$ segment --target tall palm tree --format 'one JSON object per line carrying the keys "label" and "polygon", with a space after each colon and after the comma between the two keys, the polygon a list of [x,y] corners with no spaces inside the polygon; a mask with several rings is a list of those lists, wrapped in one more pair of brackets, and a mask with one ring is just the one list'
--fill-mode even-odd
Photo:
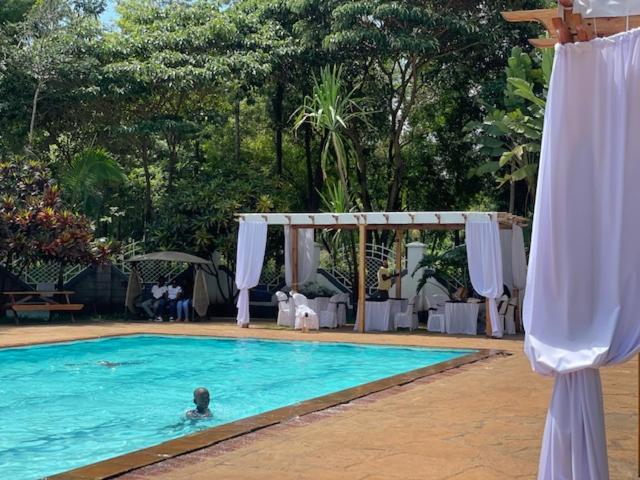
{"label": "tall palm tree", "polygon": [[119,164],[104,149],[96,148],[89,148],[74,156],[71,162],[61,171],[60,180],[63,190],[70,204],[92,218],[98,215],[102,204],[106,187],[123,185],[127,179]]}

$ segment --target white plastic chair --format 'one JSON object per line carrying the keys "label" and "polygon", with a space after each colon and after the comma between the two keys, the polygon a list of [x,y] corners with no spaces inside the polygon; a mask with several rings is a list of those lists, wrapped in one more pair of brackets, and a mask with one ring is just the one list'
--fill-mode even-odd
{"label": "white plastic chair", "polygon": [[307,328],[311,330],[319,330],[319,321],[318,316],[315,311],[308,306],[308,299],[303,295],[299,293],[294,293],[292,297],[295,307],[295,320],[294,329],[302,329],[306,322]]}
{"label": "white plastic chair", "polygon": [[446,333],[446,319],[444,311],[444,305],[448,299],[447,297],[434,295],[431,299],[427,298],[425,299],[429,307],[428,306],[429,316],[428,314],[427,330],[433,332]]}
{"label": "white plastic chair", "polygon": [[400,328],[409,328],[411,331],[418,328],[418,320],[416,316],[414,320],[413,312],[416,300],[416,296],[409,297],[407,308],[404,312],[400,312],[396,313],[394,317],[394,321],[395,329]]}
{"label": "white plastic chair", "polygon": [[290,327],[294,327],[294,308],[289,298],[284,292],[278,291],[275,295],[278,302],[278,310],[277,325],[281,326]]}
{"label": "white plastic chair", "polygon": [[517,304],[517,298],[511,298],[508,302],[504,302],[506,305],[506,309],[504,315],[500,315],[504,322],[504,330],[507,335],[516,335],[515,312]]}
{"label": "white plastic chair", "polygon": [[498,312],[500,321],[502,325],[503,330],[506,330],[505,325],[505,317],[508,307],[508,297],[505,295],[502,296],[497,299],[498,303]]}
{"label": "white plastic chair", "polygon": [[337,325],[342,326],[346,325],[347,311],[348,306],[349,302],[349,293],[339,294],[340,298],[337,307]]}
{"label": "white plastic chair", "polygon": [[337,328],[338,324],[338,304],[341,300],[342,296],[341,294],[336,294],[329,299],[329,302],[326,310],[321,311],[319,317],[319,324],[320,328]]}

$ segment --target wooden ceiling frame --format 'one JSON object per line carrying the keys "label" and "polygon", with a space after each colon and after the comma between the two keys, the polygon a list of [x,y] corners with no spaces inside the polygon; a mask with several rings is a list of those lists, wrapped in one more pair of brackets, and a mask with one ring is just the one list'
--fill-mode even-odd
{"label": "wooden ceiling frame", "polygon": [[535,47],[542,48],[552,48],[558,43],[562,44],[587,41],[600,37],[605,37],[626,31],[640,26],[640,15],[634,15],[623,17],[601,17],[583,18],[581,14],[573,12],[573,0],[559,0],[558,8],[501,12],[504,19],[509,22],[537,22],[543,25],[548,32],[549,38],[537,38],[529,39],[529,43]]}

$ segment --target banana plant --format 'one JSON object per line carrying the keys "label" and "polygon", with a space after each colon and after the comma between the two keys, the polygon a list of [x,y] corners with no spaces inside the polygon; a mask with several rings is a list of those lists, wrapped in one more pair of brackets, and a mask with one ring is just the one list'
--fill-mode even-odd
{"label": "banana plant", "polygon": [[506,86],[503,99],[504,109],[484,105],[489,110],[482,122],[472,122],[467,125],[468,139],[474,143],[479,153],[489,158],[486,163],[470,171],[470,175],[479,175],[492,174],[496,179],[499,188],[509,184],[510,190],[510,212],[515,213],[515,184],[521,180],[527,183],[527,195],[524,206],[526,213],[529,200],[535,197],[535,190],[547,92],[551,74],[553,59],[553,49],[538,50],[533,57],[514,47],[506,69]]}

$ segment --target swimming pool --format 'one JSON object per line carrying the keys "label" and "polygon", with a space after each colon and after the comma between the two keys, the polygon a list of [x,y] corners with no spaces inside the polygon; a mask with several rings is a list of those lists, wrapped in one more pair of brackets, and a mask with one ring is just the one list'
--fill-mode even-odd
{"label": "swimming pool", "polygon": [[[0,478],[16,480],[36,479],[153,445],[197,431],[408,371],[461,357],[475,351],[377,346],[339,343],[297,342],[202,337],[140,335],[17,348],[0,349]],[[193,423],[183,420],[184,412],[192,406],[192,390],[200,385],[211,390],[213,418]]]}

